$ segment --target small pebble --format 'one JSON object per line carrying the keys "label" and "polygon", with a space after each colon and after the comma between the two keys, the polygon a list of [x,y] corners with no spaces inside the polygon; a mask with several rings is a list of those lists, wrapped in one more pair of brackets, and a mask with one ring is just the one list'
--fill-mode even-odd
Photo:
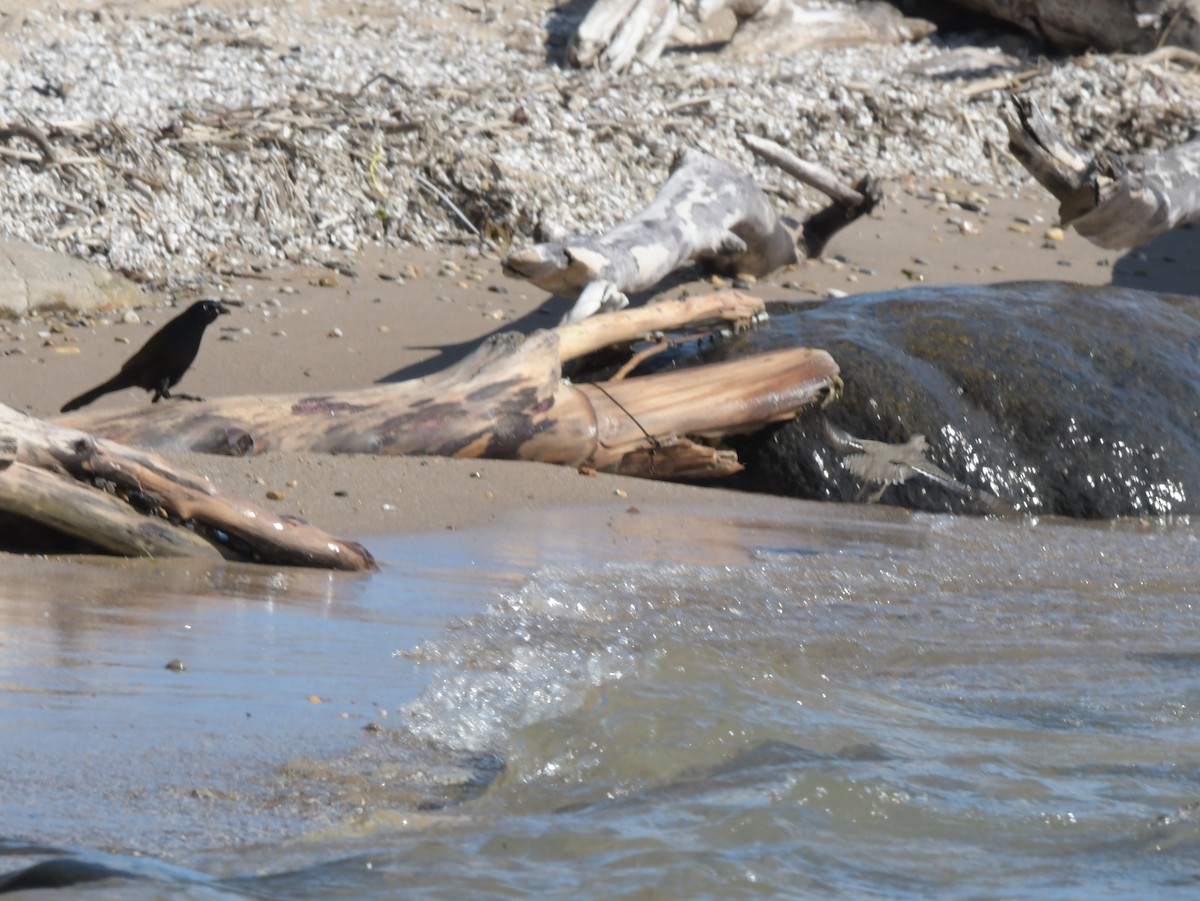
{"label": "small pebble", "polygon": [[328,332],[328,337],[335,338],[339,338],[343,337],[343,331],[339,328],[335,327]]}
{"label": "small pebble", "polygon": [[128,310],[122,317],[122,322],[125,324],[139,324],[141,320],[138,314],[132,310]]}
{"label": "small pebble", "polygon": [[279,501],[284,500],[285,496],[283,492],[275,489],[271,489],[266,492],[266,498],[272,500]]}
{"label": "small pebble", "polygon": [[172,659],[166,664],[164,668],[170,671],[177,672],[183,672],[186,668],[185,663],[179,659]]}

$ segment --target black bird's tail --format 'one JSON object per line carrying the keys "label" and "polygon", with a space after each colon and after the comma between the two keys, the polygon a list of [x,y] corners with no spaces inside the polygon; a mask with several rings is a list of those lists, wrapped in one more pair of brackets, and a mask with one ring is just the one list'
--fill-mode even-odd
{"label": "black bird's tail", "polygon": [[78,409],[92,403],[105,394],[128,387],[129,383],[121,380],[125,373],[121,373],[113,378],[95,387],[64,404],[59,412],[66,413]]}

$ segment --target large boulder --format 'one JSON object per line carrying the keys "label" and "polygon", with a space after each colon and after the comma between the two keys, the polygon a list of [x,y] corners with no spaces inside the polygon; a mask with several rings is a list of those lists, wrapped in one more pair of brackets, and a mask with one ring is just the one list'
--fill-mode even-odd
{"label": "large boulder", "polygon": [[[805,345],[827,349],[839,363],[845,386],[842,397],[822,410],[740,440],[737,450],[747,468],[734,481],[737,487],[783,495],[840,500],[861,499],[863,486],[831,442],[826,421],[857,437],[899,444],[922,432],[929,443],[928,459],[963,483],[998,496],[1023,511],[1092,518],[1126,515],[1200,512],[1200,299],[1109,287],[1086,287],[1055,282],[1024,282],[983,287],[949,286],[911,289],[774,309],[767,325],[705,354],[751,354],[779,346]],[[883,492],[882,501],[930,510],[979,510],[978,502],[916,476]]]}

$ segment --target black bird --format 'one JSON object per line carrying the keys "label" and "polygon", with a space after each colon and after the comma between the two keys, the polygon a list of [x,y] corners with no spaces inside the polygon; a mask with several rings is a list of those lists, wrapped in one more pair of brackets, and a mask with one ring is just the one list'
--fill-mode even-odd
{"label": "black bird", "polygon": [[[139,387],[154,392],[153,403],[162,398],[171,398],[170,389],[178,383],[197,355],[204,331],[220,315],[230,313],[229,309],[218,301],[204,300],[195,303],[156,332],[122,367],[116,376],[66,403],[59,411],[65,413],[90,404],[105,394],[131,387]],[[180,394],[175,396],[195,400],[200,398]]]}

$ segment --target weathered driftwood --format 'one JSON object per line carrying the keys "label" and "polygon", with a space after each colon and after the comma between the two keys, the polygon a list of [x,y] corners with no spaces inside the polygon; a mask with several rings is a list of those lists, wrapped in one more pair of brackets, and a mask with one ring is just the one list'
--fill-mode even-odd
{"label": "weathered driftwood", "polygon": [[0,512],[31,521],[113,553],[132,556],[227,556],[264,562],[352,570],[374,568],[373,557],[360,544],[337,539],[308,524],[283,517],[248,502],[224,494],[207,481],[174,468],[156,455],[143,453],[65,426],[31,418],[0,404],[0,430],[6,450],[0,457]]}
{"label": "weathered driftwood", "polygon": [[718,24],[717,31],[735,52],[790,54],[803,50],[868,43],[890,43],[920,39],[934,30],[928,21],[906,18],[887,3],[862,3],[852,7],[811,9],[799,0],[596,0],[578,27],[568,47],[566,57],[570,65],[585,68],[599,66],[621,72],[635,61],[652,66],[668,46],[712,45],[714,34],[711,25],[724,12],[726,20]]}
{"label": "weathered driftwood", "polygon": [[[1103,51],[1143,52],[1168,44],[1200,50],[1200,6],[1192,0],[951,0],[958,7],[1009,22],[1062,49],[1076,51],[1091,48]],[[924,6],[931,16],[937,15],[946,0],[925,0],[917,5],[918,14]]]}
{"label": "weathered driftwood", "polygon": [[623,308],[628,302],[626,294],[651,288],[679,267],[693,261],[704,261],[724,272],[762,275],[796,260],[795,241],[777,215],[767,197],[749,175],[698,150],[688,149],[679,156],[666,183],[649,206],[601,236],[572,236],[513,252],[503,261],[507,271],[557,295],[578,299],[565,321],[579,321],[599,311]]}
{"label": "weathered driftwood", "polygon": [[[723,274],[762,276],[797,260],[796,238],[782,222],[767,197],[747,173],[697,150],[687,149],[677,159],[670,176],[650,205],[600,236],[572,235],[512,252],[504,262],[507,271],[557,295],[577,300],[563,322],[578,322],[595,313],[621,309],[628,304],[627,294],[652,288],[681,266],[697,261]],[[805,251],[815,257],[835,232],[872,208],[881,195],[868,178],[857,188],[828,188],[835,180],[830,174],[823,184],[810,179],[809,183],[836,195],[832,206],[819,212],[803,225]]]}
{"label": "weathered driftwood", "polygon": [[802,225],[801,238],[806,256],[814,259],[820,257],[827,243],[835,233],[860,217],[871,212],[883,198],[882,189],[872,176],[866,175],[853,187],[841,182],[836,175],[822,165],[804,160],[777,143],[754,135],[742,134],[742,140],[756,155],[804,183],[826,194],[833,201],[830,205],[809,218]]}
{"label": "weathered driftwood", "polygon": [[742,468],[733,455],[713,445],[724,435],[750,431],[789,417],[825,395],[837,384],[837,365],[824,351],[795,348],[727,363],[605,383],[573,384],[562,377],[563,362],[605,345],[624,342],[697,321],[746,322],[762,311],[762,301],[733,291],[663,303],[525,337],[511,334],[496,336],[455,366],[421,379],[326,395],[298,394],[213,399],[203,403],[165,404],[122,412],[92,411],[59,420],[115,440],[150,448],[229,452],[300,451],[501,458],[559,463],[655,478],[722,476]]}
{"label": "weathered driftwood", "polygon": [[1122,156],[1102,150],[1089,160],[1082,152],[1063,141],[1030,98],[1013,97],[1011,110],[1001,112],[1009,133],[1010,150],[1025,167],[1058,201],[1061,221],[1098,246],[1117,250],[1141,245],[1178,226],[1200,220],[1200,141],[1192,141],[1155,156]]}

